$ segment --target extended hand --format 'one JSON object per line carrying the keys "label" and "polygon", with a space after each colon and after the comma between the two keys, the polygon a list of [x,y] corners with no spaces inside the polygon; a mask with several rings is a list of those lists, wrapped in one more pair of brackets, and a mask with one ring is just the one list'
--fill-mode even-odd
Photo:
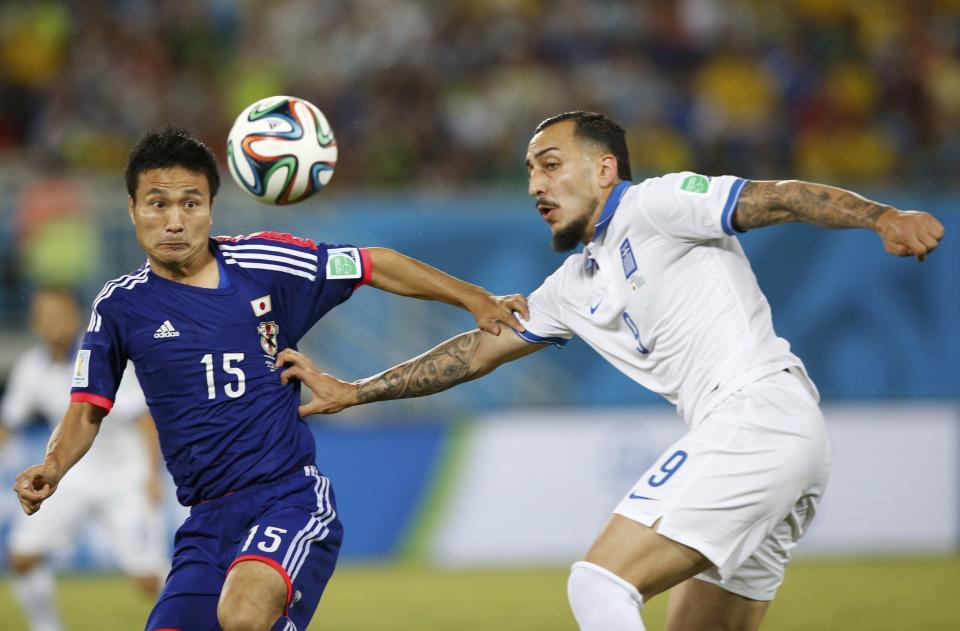
{"label": "extended hand", "polygon": [[521,332],[525,330],[523,326],[514,314],[519,314],[523,320],[529,320],[529,312],[526,298],[520,294],[515,294],[504,296],[495,296],[484,294],[470,304],[465,305],[475,317],[479,329],[494,335],[499,335],[501,330],[500,323],[504,324],[517,332]]}
{"label": "extended hand", "polygon": [[924,260],[925,256],[936,248],[944,235],[944,228],[938,220],[928,213],[917,211],[908,211],[888,210],[877,220],[876,229],[882,240],[886,251],[894,256],[914,256],[920,261]]}
{"label": "extended hand", "polygon": [[299,406],[298,413],[302,417],[314,414],[332,414],[357,404],[356,385],[342,381],[319,370],[315,364],[308,357],[297,351],[287,348],[278,354],[275,365],[279,368],[285,365],[290,366],[280,374],[281,382],[285,385],[294,379],[298,380],[309,388],[315,397],[307,404]]}
{"label": "extended hand", "polygon": [[33,465],[17,476],[14,487],[23,510],[27,515],[31,515],[39,510],[42,502],[49,498],[56,490],[59,480],[59,474],[57,468],[48,464]]}

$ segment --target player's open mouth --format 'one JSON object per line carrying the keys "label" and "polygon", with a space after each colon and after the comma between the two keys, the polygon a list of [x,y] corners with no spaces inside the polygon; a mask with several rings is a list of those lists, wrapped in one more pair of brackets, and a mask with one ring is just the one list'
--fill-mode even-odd
{"label": "player's open mouth", "polygon": [[538,204],[537,207],[538,210],[541,215],[541,217],[549,221],[551,219],[551,215],[558,207],[554,205],[550,204]]}

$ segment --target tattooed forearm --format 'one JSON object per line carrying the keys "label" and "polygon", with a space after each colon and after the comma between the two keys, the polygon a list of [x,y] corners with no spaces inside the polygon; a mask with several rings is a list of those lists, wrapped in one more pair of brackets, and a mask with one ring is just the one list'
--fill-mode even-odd
{"label": "tattooed forearm", "polygon": [[377,375],[359,382],[358,397],[360,403],[368,403],[376,401],[417,397],[432,394],[478,377],[485,373],[483,369],[471,366],[483,333],[479,331],[473,331],[450,339],[424,354]]}
{"label": "tattooed forearm", "polygon": [[741,231],[764,226],[789,222],[803,222],[831,228],[860,228],[875,229],[880,216],[892,208],[867,199],[855,193],[831,186],[799,181],[752,181],[745,184],[741,192],[733,219],[734,226]]}

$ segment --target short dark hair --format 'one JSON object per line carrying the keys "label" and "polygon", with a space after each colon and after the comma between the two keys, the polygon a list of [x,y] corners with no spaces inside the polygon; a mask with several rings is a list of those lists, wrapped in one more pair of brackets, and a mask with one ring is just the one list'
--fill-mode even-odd
{"label": "short dark hair", "polygon": [[148,170],[178,167],[205,174],[207,178],[212,199],[219,191],[220,177],[216,159],[212,151],[201,141],[182,128],[171,126],[167,126],[157,130],[148,130],[139,139],[130,151],[124,173],[128,194],[134,198],[140,173]]}
{"label": "short dark hair", "polygon": [[618,177],[622,180],[632,180],[625,131],[621,126],[604,115],[592,112],[580,111],[572,111],[553,116],[541,122],[535,129],[536,134],[550,126],[568,120],[573,120],[575,124],[574,136],[600,145],[617,159],[618,167]]}

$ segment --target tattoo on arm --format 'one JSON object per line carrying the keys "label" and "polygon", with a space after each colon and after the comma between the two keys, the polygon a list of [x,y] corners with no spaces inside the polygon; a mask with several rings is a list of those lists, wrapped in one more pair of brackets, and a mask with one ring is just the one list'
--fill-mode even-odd
{"label": "tattoo on arm", "polygon": [[476,330],[455,337],[441,344],[424,354],[359,383],[358,396],[360,403],[424,396],[445,390],[453,386],[481,376],[485,371],[479,368],[471,368],[472,361],[477,351],[483,332]]}
{"label": "tattoo on arm", "polygon": [[803,222],[831,228],[861,228],[874,229],[880,216],[892,207],[874,202],[850,191],[826,185],[798,181],[752,181],[745,184],[741,192],[733,219],[734,226],[740,231],[787,222]]}

